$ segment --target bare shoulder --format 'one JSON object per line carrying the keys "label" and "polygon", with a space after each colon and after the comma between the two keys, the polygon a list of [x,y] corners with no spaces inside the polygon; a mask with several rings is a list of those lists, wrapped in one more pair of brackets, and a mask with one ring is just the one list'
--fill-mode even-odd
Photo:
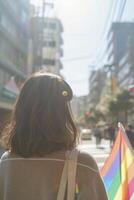
{"label": "bare shoulder", "polygon": [[81,151],[79,151],[78,161],[78,165],[80,165],[89,169],[97,173],[99,172],[99,170],[96,162],[94,158],[88,153]]}

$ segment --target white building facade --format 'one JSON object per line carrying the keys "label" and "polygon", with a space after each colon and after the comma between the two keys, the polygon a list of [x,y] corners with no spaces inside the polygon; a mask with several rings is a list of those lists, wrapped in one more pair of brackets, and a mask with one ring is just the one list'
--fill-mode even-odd
{"label": "white building facade", "polygon": [[60,60],[63,55],[63,51],[62,47],[63,41],[61,34],[62,34],[63,30],[62,24],[60,20],[56,18],[45,18],[44,24],[43,37],[44,35],[43,44],[43,56],[42,54],[43,60],[43,67],[47,69],[50,72],[57,73],[55,74],[60,74],[60,69],[62,69],[62,65],[61,60]]}

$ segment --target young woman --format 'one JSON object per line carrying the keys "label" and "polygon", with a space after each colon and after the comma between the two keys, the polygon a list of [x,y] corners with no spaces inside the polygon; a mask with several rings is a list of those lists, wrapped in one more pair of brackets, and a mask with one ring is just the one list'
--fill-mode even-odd
{"label": "young woman", "polygon": [[[8,151],[2,155],[0,166],[0,200],[56,200],[59,188],[62,172],[66,158],[67,152],[76,148],[77,131],[71,115],[71,111],[69,103],[73,95],[70,86],[59,76],[51,74],[39,72],[31,76],[25,83],[22,88],[18,99],[14,108],[11,121],[8,127],[3,134],[3,142]],[[78,157],[76,178],[77,194],[75,195],[76,199],[85,200],[107,200],[107,196],[105,190],[97,165],[93,158],[89,155],[85,153],[79,152]]]}

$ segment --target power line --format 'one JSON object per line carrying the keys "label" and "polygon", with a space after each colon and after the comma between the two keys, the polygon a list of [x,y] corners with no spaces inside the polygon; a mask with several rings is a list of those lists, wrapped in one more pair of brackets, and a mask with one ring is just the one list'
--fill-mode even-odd
{"label": "power line", "polygon": [[88,60],[92,58],[88,56],[88,55],[86,56],[74,57],[70,58],[62,59],[63,62],[67,62],[81,60]]}
{"label": "power line", "polygon": [[89,34],[91,33],[63,33],[64,37],[89,37]]}
{"label": "power line", "polygon": [[[102,42],[102,44],[104,44],[106,40],[109,28],[110,28],[111,22],[114,17],[115,13],[116,12],[114,12],[117,7],[119,0],[117,3],[117,0],[111,0],[111,3],[109,7],[108,16],[105,23],[101,38]],[[106,46],[103,46],[99,51],[98,55],[97,53],[98,61],[102,60],[102,59],[104,56],[105,52],[105,48],[104,47]],[[102,50],[103,48],[103,52]]]}
{"label": "power line", "polygon": [[[103,44],[105,43],[108,32],[108,30],[110,27],[111,23],[113,20],[118,21],[116,20],[120,21],[122,17],[126,4],[126,0],[124,0],[118,1],[118,4],[117,1],[118,0],[116,0],[110,5],[112,5],[111,14],[111,16],[109,13],[109,17],[110,15],[112,19],[111,20],[110,22],[109,20],[109,26],[106,26],[108,27],[106,32],[105,30],[105,33],[103,37]],[[98,61],[104,60],[104,59],[106,56],[106,51],[105,53],[106,49],[104,44],[103,47],[103,52],[101,48],[100,53],[101,51]],[[108,25],[108,21],[107,19],[107,23]]]}
{"label": "power line", "polygon": [[122,8],[121,6],[120,12],[118,16],[118,20],[120,21],[123,15],[126,5],[127,0],[124,0],[123,4],[122,2]]}
{"label": "power line", "polygon": [[[101,61],[105,59],[104,58],[106,57],[106,48],[105,44],[107,37],[107,35],[111,25],[111,23],[114,19],[115,21],[119,20],[120,21],[122,17],[126,4],[127,1],[126,0],[122,1],[118,0],[118,3],[117,0],[111,0],[111,3],[109,7],[108,16],[105,23],[104,28],[101,35],[100,39],[102,40],[103,45],[101,49],[99,48],[97,49],[99,49],[97,53],[97,56],[95,56],[99,58],[95,60]],[[63,62],[71,62],[79,60],[87,60],[92,59],[87,55],[85,56],[75,57],[66,59],[62,59]],[[77,36],[81,37],[87,34],[88,33],[82,34],[70,34],[72,33],[68,34],[68,36]]]}

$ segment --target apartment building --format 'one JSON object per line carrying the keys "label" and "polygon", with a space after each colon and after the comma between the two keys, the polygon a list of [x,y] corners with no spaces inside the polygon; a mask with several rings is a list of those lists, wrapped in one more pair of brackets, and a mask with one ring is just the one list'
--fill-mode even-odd
{"label": "apartment building", "polygon": [[48,17],[43,18],[38,16],[36,16],[31,19],[31,37],[33,42],[32,47],[33,45],[33,66],[35,71],[43,68],[50,72],[58,74],[60,74],[60,70],[62,69],[61,57],[63,56],[63,51],[62,47],[63,41],[62,37],[63,27],[61,21],[57,18],[46,18]]}
{"label": "apartment building", "polygon": [[117,23],[113,23],[109,32],[108,37],[108,60],[109,64],[113,67],[114,70],[111,72],[116,76],[119,87],[126,88],[130,85],[133,84],[134,84],[134,23],[132,22],[119,22]]}
{"label": "apartment building", "polygon": [[89,81],[89,107],[90,109],[95,108],[97,104],[98,104],[100,100],[101,94],[105,85],[106,79],[107,76],[105,71],[103,70],[105,69],[99,69],[97,70],[92,70],[90,74]]}
{"label": "apartment building", "polygon": [[27,0],[12,0],[14,1],[8,0],[1,0],[0,3],[0,123],[1,123],[4,115],[9,112],[12,108],[12,106],[19,92],[19,88],[21,84],[25,79],[27,76],[27,67],[28,45],[28,41],[29,33],[28,29],[29,15],[29,1]]}

